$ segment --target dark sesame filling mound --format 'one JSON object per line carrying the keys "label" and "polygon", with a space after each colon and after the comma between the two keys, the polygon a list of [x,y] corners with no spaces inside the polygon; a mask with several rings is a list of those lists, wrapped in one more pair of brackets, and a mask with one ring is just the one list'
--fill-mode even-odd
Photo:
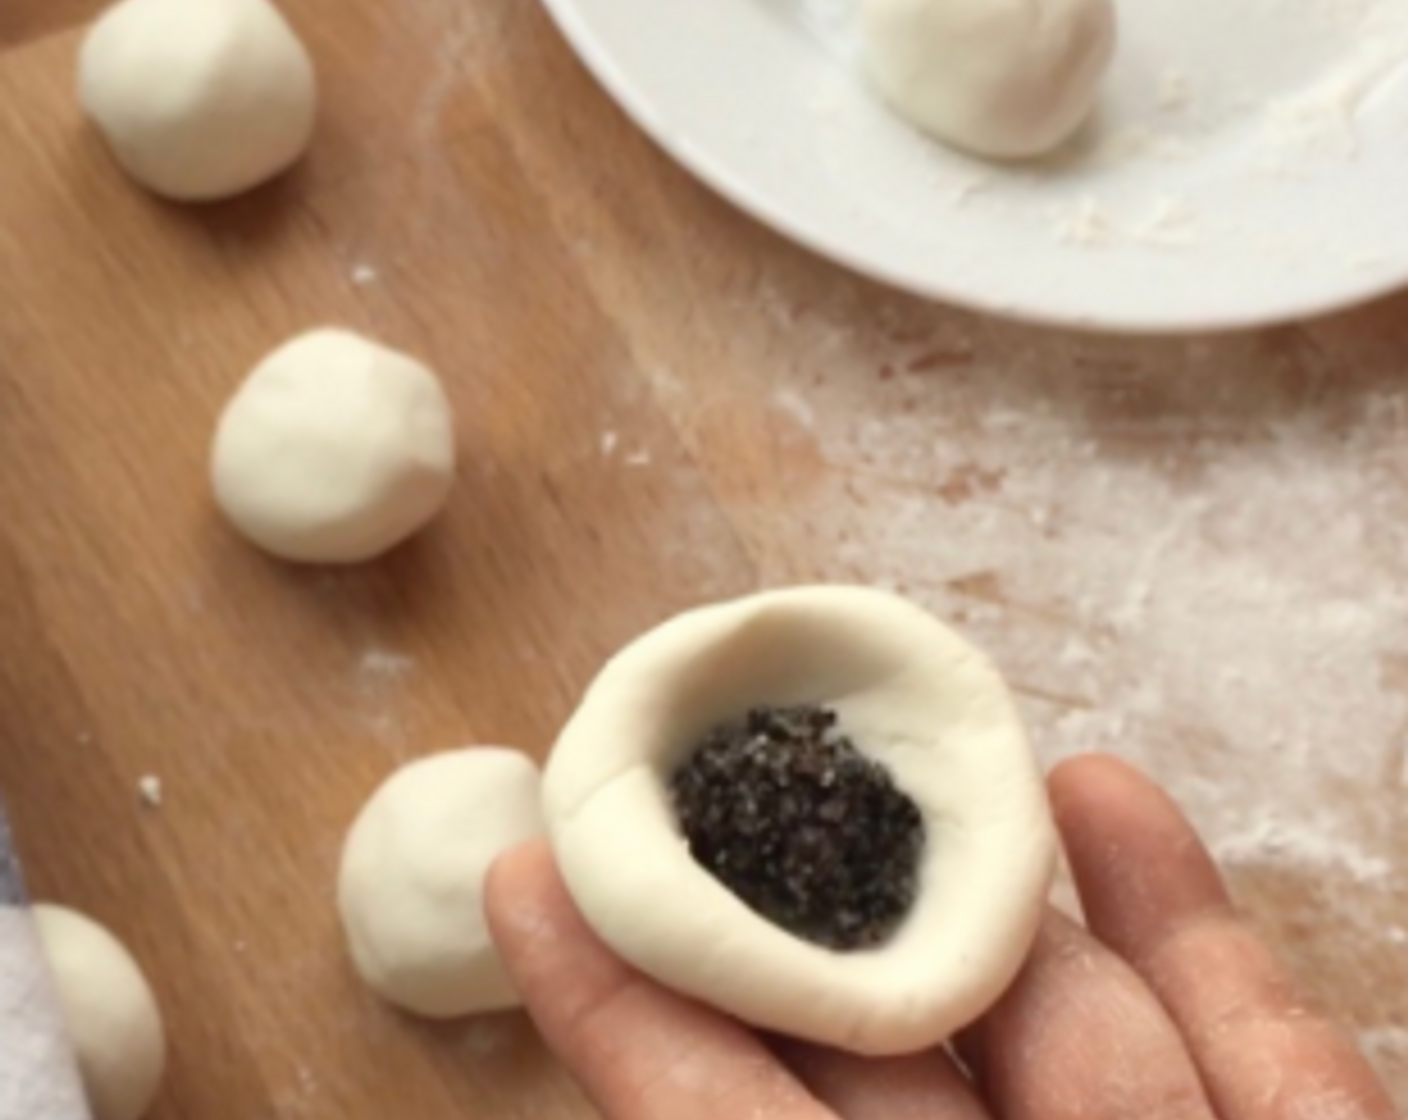
{"label": "dark sesame filling mound", "polygon": [[838,728],[835,712],[814,705],[785,708],[754,708],[746,717],[713,728],[669,780],[674,808],[694,858],[754,910],[795,935],[831,949],[850,950],[879,944],[892,933],[912,905],[924,836],[922,817],[913,802],[897,789],[886,767],[862,754]]}

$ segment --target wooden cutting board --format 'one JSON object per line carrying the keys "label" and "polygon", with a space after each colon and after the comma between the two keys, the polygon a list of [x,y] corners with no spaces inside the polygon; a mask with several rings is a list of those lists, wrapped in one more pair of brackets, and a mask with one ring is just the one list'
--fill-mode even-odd
{"label": "wooden cutting board", "polygon": [[[174,1062],[155,1117],[578,1117],[587,1109],[517,1014],[430,1028],[385,1010],[350,978],[331,904],[338,843],[364,797],[399,761],[454,744],[501,741],[541,753],[603,656],[641,629],[684,606],[782,582],[855,579],[900,588],[954,620],[993,653],[1017,688],[1045,759],[1092,747],[1123,752],[1164,779],[1202,824],[1246,904],[1322,1001],[1358,1031],[1408,1108],[1408,423],[1408,297],[1324,322],[1226,338],[1127,341],[1016,327],[911,300],[840,273],[742,218],[670,165],[618,114],[527,0],[290,0],[286,8],[317,57],[325,100],[315,152],[290,178],[235,204],[184,210],[153,201],[125,181],[81,124],[72,92],[74,54],[93,0],[9,0],[0,11],[0,777],[37,894],[86,909],[114,927],[147,965],[171,1022]],[[214,416],[251,363],[292,333],[324,322],[352,326],[423,357],[443,374],[458,412],[463,461],[450,510],[427,534],[381,562],[340,572],[287,567],[262,558],[226,532],[209,507],[204,468]],[[138,799],[143,776],[161,779],[161,806]]]}

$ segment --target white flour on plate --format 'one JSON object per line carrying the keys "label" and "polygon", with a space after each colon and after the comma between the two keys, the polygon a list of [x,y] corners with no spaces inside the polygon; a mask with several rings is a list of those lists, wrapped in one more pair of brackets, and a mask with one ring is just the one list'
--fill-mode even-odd
{"label": "white flour on plate", "polygon": [[[954,206],[976,205],[1015,221],[1028,220],[1032,206],[1027,197],[1034,179],[1087,175],[1091,185],[1087,196],[1050,214],[1046,232],[1056,242],[1096,250],[1118,245],[1181,252],[1211,237],[1255,241],[1254,231],[1210,219],[1219,207],[1197,198],[1180,198],[1175,220],[1155,215],[1165,197],[1153,190],[1145,197],[1116,197],[1107,189],[1134,169],[1209,160],[1231,176],[1298,180],[1339,173],[1359,157],[1364,140],[1361,116],[1395,83],[1408,79],[1408,4],[1390,0],[1232,0],[1218,10],[1231,35],[1259,42],[1280,33],[1286,41],[1267,42],[1267,51],[1289,55],[1285,66],[1249,79],[1232,59],[1219,57],[1200,70],[1198,51],[1210,42],[1208,31],[1190,30],[1187,19],[1171,21],[1161,12],[1118,3],[1125,34],[1105,94],[1102,123],[1051,165],[993,163],[981,196],[944,187],[937,194]],[[783,5],[817,48],[858,76],[862,62],[855,22],[860,0],[785,0]],[[1264,239],[1263,254],[1303,265],[1305,257],[1363,271],[1365,246],[1320,241],[1300,230],[1284,230]],[[855,157],[844,136],[858,121],[836,118],[832,132],[838,175],[866,177],[845,166]],[[926,149],[915,161],[936,165],[935,179],[952,175],[953,154],[915,133],[915,144]],[[830,84],[811,95],[811,108],[821,117],[835,117],[845,103]],[[1167,42],[1154,39],[1166,23],[1181,32]]]}

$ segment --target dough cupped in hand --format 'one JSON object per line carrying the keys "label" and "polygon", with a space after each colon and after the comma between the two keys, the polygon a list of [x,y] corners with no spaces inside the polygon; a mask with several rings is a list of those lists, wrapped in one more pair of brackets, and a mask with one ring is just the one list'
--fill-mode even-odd
{"label": "dough cupped in hand", "polygon": [[[805,587],[762,594],[688,612],[644,635],[615,656],[598,676],[557,740],[544,777],[544,811],[552,846],[568,889],[590,925],[623,958],[660,982],[757,1026],[867,1055],[901,1054],[938,1044],[986,1010],[1010,983],[1030,948],[1054,870],[1057,845],[1044,786],[1005,685],[992,666],[964,640],[918,607],[889,594],[860,588]],[[746,903],[696,860],[676,814],[678,778],[703,741],[749,756],[756,746],[733,732],[741,716],[765,707],[784,722],[815,721],[820,710],[867,761],[878,762],[918,813],[924,829],[911,902],[882,939],[842,951],[789,932]],[[832,769],[857,774],[867,763],[841,759]],[[873,820],[850,834],[868,845]],[[819,809],[843,837],[847,822]],[[781,782],[783,799],[795,807],[789,777]],[[834,774],[818,779],[830,791]]]}
{"label": "dough cupped in hand", "polygon": [[497,748],[470,748],[426,756],[399,769],[371,796],[350,830],[343,848],[337,894],[342,923],[357,972],[368,986],[388,1002],[425,1017],[448,1018],[513,1007],[520,1002],[490,937],[482,903],[484,881],[493,860],[516,845],[542,833],[539,771],[531,760],[519,752]]}
{"label": "dough cupped in hand", "polygon": [[166,1063],[166,1042],[162,1018],[149,984],[128,950],[105,928],[76,911],[47,903],[33,907],[35,925],[56,989],[86,1095],[95,1120],[136,1120],[146,1113],[156,1095]]}
{"label": "dough cupped in hand", "polygon": [[212,451],[212,479],[216,503],[229,520],[251,542],[282,559],[316,563],[353,563],[377,557],[422,528],[442,508],[454,477],[455,449],[452,409],[435,374],[414,359],[347,331],[323,328],[299,336],[265,357],[231,398],[219,421]]}
{"label": "dough cupped in hand", "polygon": [[119,164],[139,183],[158,194],[179,201],[210,201],[242,193],[283,172],[303,154],[311,139],[316,117],[316,80],[309,54],[280,12],[267,0],[121,0],[96,22],[84,42],[79,61],[79,97],[84,110],[102,133]]}
{"label": "dough cupped in hand", "polygon": [[1115,46],[1116,18],[1112,0],[865,0],[861,12],[863,54],[871,81],[898,115],[938,139],[980,155],[1001,158],[1027,158],[1049,152],[1070,137],[1091,114]]}

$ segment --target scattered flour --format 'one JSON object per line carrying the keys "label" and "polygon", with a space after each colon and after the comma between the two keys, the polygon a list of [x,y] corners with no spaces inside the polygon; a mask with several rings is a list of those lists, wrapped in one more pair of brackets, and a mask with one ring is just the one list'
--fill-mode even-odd
{"label": "scattered flour", "polygon": [[498,1058],[513,1039],[511,1021],[502,1016],[488,1016],[468,1022],[459,1036],[459,1046],[477,1061]]}
{"label": "scattered flour", "polygon": [[384,649],[373,648],[365,651],[358,662],[358,672],[366,678],[388,681],[394,681],[403,678],[415,669],[415,659],[407,655]]}
{"label": "scattered flour", "polygon": [[1118,233],[1108,212],[1094,199],[1087,195],[1073,208],[1057,212],[1054,218],[1053,233],[1056,240],[1065,243],[1086,246],[1097,246],[1111,243],[1118,238]]}
{"label": "scattered flour", "polygon": [[402,721],[396,713],[384,710],[370,712],[362,716],[359,721],[364,730],[376,741],[388,749],[395,760],[400,761],[408,757],[409,745],[405,728]]}
{"label": "scattered flour", "polygon": [[1338,17],[1347,42],[1352,45],[1340,62],[1302,91],[1273,101],[1266,107],[1263,139],[1267,149],[1264,155],[1273,169],[1284,172],[1354,159],[1360,152],[1359,114],[1389,83],[1403,74],[1408,65],[1408,14],[1402,4],[1373,0],[1367,3],[1341,6],[1349,9]]}
{"label": "scattered flour", "polygon": [[137,783],[139,800],[146,806],[152,808],[159,808],[163,802],[163,788],[161,779],[154,775],[147,775],[140,778]]}
{"label": "scattered flour", "polygon": [[1189,245],[1197,240],[1199,219],[1197,214],[1186,197],[1179,195],[1164,195],[1156,198],[1151,212],[1147,218],[1135,228],[1133,236],[1146,244],[1179,247]]}
{"label": "scattered flour", "polygon": [[[1342,172],[1361,156],[1366,119],[1390,89],[1399,101],[1408,67],[1408,6],[1397,0],[1235,0],[1223,5],[1226,41],[1264,42],[1271,63],[1248,67],[1243,56],[1210,43],[1208,33],[1169,13],[1183,5],[1161,0],[1148,11],[1124,11],[1128,52],[1117,56],[1099,123],[1087,139],[1048,167],[986,164],[981,190],[947,187],[924,194],[910,184],[967,172],[971,162],[906,128],[888,127],[871,103],[830,71],[820,74],[804,99],[822,123],[829,169],[848,191],[854,183],[856,221],[883,226],[939,206],[948,210],[971,206],[1000,227],[1022,225],[1076,250],[1131,248],[1162,250],[1241,245],[1275,265],[1290,245],[1296,267],[1322,267],[1327,259],[1348,272],[1364,271],[1360,244],[1324,244],[1330,236],[1319,222],[1284,222],[1282,208],[1295,213],[1298,181]],[[780,0],[780,5],[812,43],[855,73],[859,66],[854,20],[858,0]],[[1190,194],[1172,215],[1150,218],[1162,203],[1159,184],[1172,182]],[[1235,204],[1244,194],[1267,202],[1239,213]],[[1111,195],[1106,199],[1080,198],[1075,192],[1085,185]],[[1393,143],[1381,120],[1378,142]],[[883,179],[891,188],[877,194],[873,184]]]}
{"label": "scattered flour", "polygon": [[1346,838],[1333,818],[1316,822],[1282,820],[1273,812],[1264,812],[1247,829],[1220,837],[1214,845],[1214,854],[1225,867],[1276,864],[1293,868],[1320,870],[1330,874],[1347,876],[1356,883],[1369,885],[1387,883],[1393,875],[1393,864],[1388,858],[1366,854],[1352,839]]}
{"label": "scattered flour", "polygon": [[280,1116],[308,1116],[314,1114],[315,1104],[314,1099],[319,1093],[321,1087],[318,1078],[308,1066],[299,1064],[291,1072],[292,1076],[286,1080],[280,1079],[272,1085],[273,1111]]}
{"label": "scattered flour", "polygon": [[364,651],[357,663],[354,680],[357,693],[357,723],[371,738],[385,747],[395,760],[400,761],[406,757],[409,744],[398,701],[401,696],[398,686],[415,671],[416,663],[414,657],[388,649],[373,647]]}
{"label": "scattered flour", "polygon": [[[737,333],[786,340],[786,347],[751,340],[707,358],[719,375],[702,401],[660,377],[657,396],[683,428],[729,429],[767,401],[776,462],[771,483],[734,489],[740,533],[765,585],[823,579],[894,587],[951,620],[994,656],[1014,688],[1046,763],[1094,749],[1117,753],[1156,775],[1189,810],[1245,901],[1275,928],[1285,950],[1313,975],[1339,962],[1349,990],[1342,1010],[1367,1029],[1392,1024],[1394,951],[1408,984],[1408,933],[1392,919],[1408,911],[1402,826],[1408,779],[1408,386],[1401,373],[1403,331],[1334,321],[1245,335],[1156,342],[1056,334],[992,322],[897,297],[856,299],[857,284],[803,285],[800,296],[767,275],[738,299]],[[1375,1036],[1399,1099],[1408,1101],[1408,1062]],[[693,453],[714,472],[728,478],[728,450],[700,437]],[[1377,987],[1354,977],[1386,977]]]}

